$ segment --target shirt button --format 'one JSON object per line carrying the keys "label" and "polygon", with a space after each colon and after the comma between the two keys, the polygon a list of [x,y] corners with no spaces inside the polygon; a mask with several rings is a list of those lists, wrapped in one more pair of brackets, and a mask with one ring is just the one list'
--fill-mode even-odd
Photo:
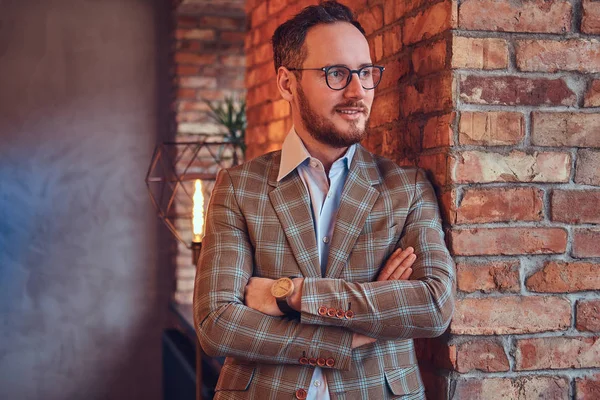
{"label": "shirt button", "polygon": [[329,239],[327,236],[323,238],[323,242],[325,243],[329,243]]}
{"label": "shirt button", "polygon": [[317,379],[314,383],[315,388],[316,387],[319,387],[321,384],[322,383],[318,380]]}
{"label": "shirt button", "polygon": [[318,164],[317,163],[317,162],[313,160],[312,159],[310,163],[311,167],[316,168]]}

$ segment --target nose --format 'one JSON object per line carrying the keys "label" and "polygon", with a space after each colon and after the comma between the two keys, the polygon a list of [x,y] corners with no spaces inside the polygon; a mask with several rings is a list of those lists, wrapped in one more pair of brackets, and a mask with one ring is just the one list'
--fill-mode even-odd
{"label": "nose", "polygon": [[357,72],[353,72],[351,75],[351,80],[347,87],[345,88],[344,93],[344,97],[357,99],[361,99],[365,97],[366,92],[362,85]]}

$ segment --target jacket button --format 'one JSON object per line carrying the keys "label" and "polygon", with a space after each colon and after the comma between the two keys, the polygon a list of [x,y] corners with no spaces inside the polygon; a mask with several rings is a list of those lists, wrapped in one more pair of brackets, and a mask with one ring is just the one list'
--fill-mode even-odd
{"label": "jacket button", "polygon": [[327,307],[323,306],[319,307],[318,311],[319,315],[324,316],[327,314]]}
{"label": "jacket button", "polygon": [[341,319],[344,318],[345,314],[345,312],[344,311],[340,309],[341,310],[337,310],[336,315],[336,317]]}
{"label": "jacket button", "polygon": [[317,365],[321,367],[325,366],[326,364],[326,360],[323,358],[318,358],[317,361]]}
{"label": "jacket button", "polygon": [[315,366],[317,363],[317,359],[315,358],[311,358],[309,359],[309,363],[311,366]]}
{"label": "jacket button", "polygon": [[329,308],[327,312],[327,314],[328,316],[333,317],[335,316],[337,311],[333,308]]}
{"label": "jacket button", "polygon": [[304,389],[297,389],[295,393],[296,398],[300,400],[306,399],[307,397],[307,391]]}
{"label": "jacket button", "polygon": [[334,366],[335,364],[335,360],[332,358],[328,358],[326,361],[326,363],[327,367],[331,367],[330,368]]}
{"label": "jacket button", "polygon": [[345,317],[348,319],[352,319],[354,316],[354,312],[352,310],[348,310],[347,312],[346,310]]}
{"label": "jacket button", "polygon": [[299,360],[299,361],[301,365],[305,365],[309,363],[308,358],[304,357],[301,357]]}

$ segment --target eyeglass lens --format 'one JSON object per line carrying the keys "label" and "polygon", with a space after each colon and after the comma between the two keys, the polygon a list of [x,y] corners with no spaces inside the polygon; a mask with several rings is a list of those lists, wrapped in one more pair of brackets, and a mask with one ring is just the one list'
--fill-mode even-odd
{"label": "eyeglass lens", "polygon": [[[333,89],[343,89],[351,82],[351,71],[349,68],[342,66],[329,67],[326,73],[327,84]],[[364,89],[373,89],[378,85],[381,79],[381,69],[371,66],[367,66],[358,70],[358,74],[361,84]]]}

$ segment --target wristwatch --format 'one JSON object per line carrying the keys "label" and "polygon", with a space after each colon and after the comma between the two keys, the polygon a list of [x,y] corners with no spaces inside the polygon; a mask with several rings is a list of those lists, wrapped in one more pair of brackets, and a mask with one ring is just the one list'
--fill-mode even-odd
{"label": "wristwatch", "polygon": [[287,302],[287,298],[293,293],[294,289],[294,284],[291,278],[285,277],[279,279],[274,282],[271,288],[271,293],[275,298],[278,306],[281,312],[283,312],[285,316],[296,318],[300,318],[300,313],[289,306]]}

